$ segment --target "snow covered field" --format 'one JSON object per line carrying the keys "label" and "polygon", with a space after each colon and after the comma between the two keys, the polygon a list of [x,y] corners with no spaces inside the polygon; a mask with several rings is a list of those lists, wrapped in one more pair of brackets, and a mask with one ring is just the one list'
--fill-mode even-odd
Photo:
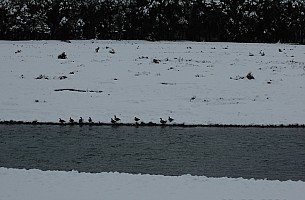
{"label": "snow covered field", "polygon": [[[57,122],[60,117],[67,120],[71,117],[77,120],[80,116],[87,120],[89,116],[96,122],[110,122],[110,118],[116,115],[121,118],[121,123],[133,123],[135,115],[145,122],[159,122],[160,117],[166,119],[170,116],[176,119],[171,123],[202,124],[265,125],[272,124],[305,124],[305,46],[284,44],[246,44],[224,43],[170,42],[125,41],[74,41],[70,43],[57,41],[0,41],[0,120],[15,120],[49,122]],[[171,177],[152,175],[137,175],[114,173],[89,174],[74,172],[65,172],[13,169],[0,168],[0,200],[81,199],[175,199],[207,199],[282,200],[305,199],[304,182],[233,179],[234,178],[211,178],[187,175],[176,177]],[[57,59],[63,51],[67,55],[67,59]],[[250,80],[245,76],[251,72],[255,79]]]}
{"label": "snow covered field", "polygon": [[[13,120],[55,122],[60,118],[67,120],[71,117],[77,120],[81,115],[86,121],[90,115],[95,122],[110,122],[110,118],[116,115],[121,118],[121,123],[133,123],[135,115],[145,122],[151,121],[158,123],[160,117],[167,119],[169,115],[175,119],[174,123],[199,124],[296,124],[305,124],[305,46],[284,44],[251,44],[229,43],[121,41],[74,41],[70,43],[58,41],[0,41],[0,120]],[[245,77],[250,71],[256,79],[250,80]],[[68,59],[58,59],[58,55],[65,52]]]}
{"label": "snow covered field", "polygon": [[210,178],[199,176],[195,176],[185,175],[177,177],[173,177],[156,175],[137,175],[113,173],[85,174],[87,173],[50,171],[11,169],[0,168],[0,200],[52,200],[56,199],[71,200],[78,200],[88,199],[93,200],[97,199],[114,200],[124,199],[137,200],[157,200],[161,199],[172,200],[200,199],[217,200],[295,200],[305,199],[305,183],[300,181],[298,182],[288,181],[282,182],[278,181],[258,180],[251,180],[227,178]]}

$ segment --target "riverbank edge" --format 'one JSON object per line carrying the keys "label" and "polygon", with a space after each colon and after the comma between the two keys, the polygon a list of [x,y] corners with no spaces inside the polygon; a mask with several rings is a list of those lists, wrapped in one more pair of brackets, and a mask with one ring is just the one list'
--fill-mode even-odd
{"label": "riverbank edge", "polygon": [[76,126],[123,126],[144,127],[149,126],[158,127],[156,126],[165,127],[218,127],[228,127],[245,128],[249,128],[253,127],[258,128],[305,128],[305,124],[189,124],[183,123],[161,124],[152,122],[144,123],[145,122],[139,123],[115,123],[97,122],[87,123],[89,122],[79,123],[76,122],[72,123],[48,122],[31,121],[18,121],[10,120],[8,121],[0,121],[0,125],[45,125]]}

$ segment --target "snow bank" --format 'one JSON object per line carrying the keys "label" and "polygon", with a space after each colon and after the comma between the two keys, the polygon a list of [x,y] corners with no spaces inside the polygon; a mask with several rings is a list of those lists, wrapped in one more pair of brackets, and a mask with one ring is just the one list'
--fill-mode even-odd
{"label": "snow bank", "polygon": [[0,168],[0,199],[7,200],[42,200],[66,199],[64,200],[102,199],[106,200],[115,199],[133,200],[140,199],[150,200],[165,199],[169,200],[202,199],[216,200],[232,199],[236,200],[240,199],[263,200],[261,199],[276,200],[294,200],[304,199],[305,195],[304,189],[305,183],[300,181],[296,182],[290,181],[285,182],[264,180],[247,180],[240,178],[236,179],[228,178],[209,178],[201,176],[196,176],[186,175],[177,177],[173,177],[156,175],[136,175],[116,173],[103,173],[95,174],[79,173],[75,171],[70,172],[50,171],[15,169]]}
{"label": "snow bank", "polygon": [[[159,117],[166,119],[170,116],[176,119],[171,123],[204,124],[305,124],[305,46],[299,45],[277,44],[243,44],[231,43],[175,42],[119,41],[73,41],[69,43],[57,41],[0,41],[0,120],[13,120],[55,122],[60,118],[67,120],[71,117],[77,120],[81,115],[86,121],[90,115],[94,121],[110,122],[110,118],[117,114],[123,123],[134,123],[134,115],[146,123],[151,121],[159,123]],[[63,52],[67,55],[67,59],[57,59]],[[255,79],[249,80],[246,76],[250,71]]]}

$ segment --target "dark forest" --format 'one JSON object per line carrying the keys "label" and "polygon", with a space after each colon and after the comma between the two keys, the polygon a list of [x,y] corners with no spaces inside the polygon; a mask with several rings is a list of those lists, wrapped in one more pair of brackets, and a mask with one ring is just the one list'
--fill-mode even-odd
{"label": "dark forest", "polygon": [[215,1],[193,0],[80,0],[0,0],[0,40],[30,40],[53,39],[59,40],[82,39],[152,40],[177,40],[210,41],[249,42],[271,42],[298,43],[305,44],[305,2],[300,0],[223,0]]}

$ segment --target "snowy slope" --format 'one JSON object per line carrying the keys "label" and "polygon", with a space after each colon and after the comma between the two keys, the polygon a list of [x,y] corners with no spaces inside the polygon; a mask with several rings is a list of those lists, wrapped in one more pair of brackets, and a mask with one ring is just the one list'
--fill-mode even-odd
{"label": "snowy slope", "polygon": [[257,200],[267,199],[288,200],[297,200],[304,199],[305,195],[304,189],[305,183],[300,181],[296,182],[290,181],[285,182],[264,180],[247,180],[240,178],[236,179],[228,178],[209,178],[201,176],[197,176],[185,175],[177,177],[173,177],[157,175],[136,175],[116,173],[107,173],[91,174],[72,172],[45,171],[35,170],[24,170],[0,168],[0,199],[7,200],[49,200],[57,199],[72,200],[93,199],[115,200],[115,199],[132,200],[142,199],[149,200],[165,199],[170,200],[202,199],[217,200],[231,199],[238,200],[246,199]]}
{"label": "snowy slope", "polygon": [[[305,124],[305,46],[284,44],[256,44],[222,43],[123,41],[73,41],[69,43],[57,41],[0,41],[0,120],[48,121],[57,123],[59,116],[67,121],[70,117],[77,119],[81,116],[87,120],[90,115],[94,121],[109,122],[111,117],[116,114],[123,123],[131,123],[135,115],[145,122],[159,122],[159,117],[166,118],[170,116],[175,118],[175,123],[200,124],[218,123],[223,124]],[[254,75],[254,80],[243,79],[250,71]],[[63,52],[67,53],[67,59],[58,59],[57,56]],[[54,91],[58,89],[67,89],[82,90],[86,92],[68,91]],[[95,51],[98,46],[99,52]]]}

